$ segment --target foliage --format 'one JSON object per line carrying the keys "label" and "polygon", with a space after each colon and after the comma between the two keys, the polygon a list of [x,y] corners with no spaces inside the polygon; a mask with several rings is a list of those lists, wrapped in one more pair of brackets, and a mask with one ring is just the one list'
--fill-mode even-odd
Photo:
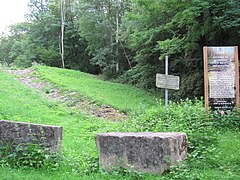
{"label": "foliage", "polygon": [[189,143],[188,146],[188,150],[191,154],[191,159],[194,160],[197,158],[210,158],[204,154],[211,154],[209,153],[212,149],[212,146],[216,144],[214,142],[216,139],[215,135],[216,130],[212,128],[213,121],[206,121],[206,114],[202,102],[197,100],[194,102],[187,100],[185,101],[181,101],[178,103],[170,103],[168,112],[166,112],[165,108],[160,104],[156,107],[149,109],[138,116],[134,117],[126,122],[124,130],[130,131],[145,132],[184,132],[187,134]]}
{"label": "foliage", "polygon": [[79,34],[86,40],[87,44],[87,48],[92,56],[90,60],[92,64],[98,65],[103,73],[108,77],[114,77],[119,73],[129,68],[125,57],[123,51],[125,50],[119,41],[119,31],[122,17],[129,6],[130,1],[128,0],[123,1],[115,0],[111,1],[105,0],[97,0],[93,1],[89,0],[84,3],[79,3],[78,6],[79,11],[78,15],[79,19],[78,23],[79,25]]}
{"label": "foliage", "polygon": [[0,64],[3,64],[8,66],[13,62],[12,59],[9,59],[9,53],[11,50],[12,45],[14,40],[12,38],[0,37],[0,51],[1,49],[0,58]]}
{"label": "foliage", "polygon": [[40,168],[44,168],[53,170],[57,168],[59,164],[60,160],[59,154],[52,152],[37,144],[30,143],[26,144],[20,144],[15,147],[10,144],[4,143],[5,142],[1,143],[0,152],[0,165],[6,165],[6,164],[11,167],[17,167],[34,168],[38,169]]}
{"label": "foliage", "polygon": [[209,115],[209,118],[214,119],[214,123],[213,126],[218,129],[222,130],[226,130],[226,129],[230,130],[239,131],[240,129],[240,112],[236,109],[232,111],[226,111],[224,115],[222,115],[215,113],[214,112]]}
{"label": "foliage", "polygon": [[[170,93],[170,97],[175,100],[186,98],[192,99],[203,96],[203,46],[213,46],[217,45],[226,46],[239,44],[239,24],[240,21],[239,0],[207,0],[203,1],[199,0],[150,0],[146,1],[142,0],[86,0],[82,1],[74,0],[65,0],[65,13],[64,34],[65,64],[66,68],[78,70],[95,74],[104,74],[105,79],[113,79],[118,78],[120,82],[124,82],[130,84],[153,91],[158,91],[155,86],[155,73],[164,73],[164,64],[163,60],[166,54],[170,56],[169,69],[171,74],[180,76],[180,90],[174,93]],[[1,49],[0,61],[2,64],[26,67],[30,66],[34,62],[57,67],[61,67],[61,14],[60,1],[56,0],[29,0],[29,12],[26,16],[27,22],[14,25],[10,27],[10,35],[1,35],[0,42],[0,51]]]}
{"label": "foliage", "polygon": [[[124,24],[125,30],[122,36],[123,40],[129,48],[135,54],[132,58],[136,63],[136,71],[129,76],[129,81],[142,87],[154,89],[155,74],[164,72],[164,65],[161,61],[164,59],[165,55],[170,55],[169,69],[171,74],[180,76],[180,91],[170,94],[173,98],[178,99],[187,97],[193,99],[193,98],[203,96],[203,56],[202,47],[214,45],[237,45],[235,36],[239,33],[236,28],[239,17],[235,16],[240,13],[236,8],[240,3],[236,0],[231,1],[223,0],[219,1],[213,0],[202,1],[196,0],[192,1],[172,0],[152,0],[148,1],[138,0],[133,0],[131,11],[126,14]],[[141,73],[141,78],[132,81],[130,80]],[[141,67],[147,67],[149,71],[141,71]],[[127,81],[128,79],[123,80]]]}
{"label": "foliage", "polygon": [[[144,111],[140,115],[131,117],[122,127],[121,131],[138,132],[185,132],[188,137],[188,155],[186,160],[178,166],[171,168],[169,172],[166,173],[166,178],[175,179],[204,179],[204,175],[195,170],[195,168],[200,170],[209,169],[227,168],[221,162],[220,158],[224,152],[227,157],[232,155],[226,155],[228,151],[221,151],[218,147],[220,142],[222,143],[223,134],[227,131],[237,131],[239,134],[239,112],[230,112],[226,115],[222,115],[213,113],[209,115],[208,120],[202,101],[196,100],[195,101],[188,100],[184,101],[181,101],[177,103],[170,103],[168,111],[160,104],[157,106]],[[240,166],[235,164],[230,170],[235,173],[235,168]],[[233,148],[236,146],[232,144]],[[236,157],[238,160],[238,155]],[[235,159],[234,163],[236,163]]]}
{"label": "foliage", "polygon": [[[22,67],[29,67],[34,62],[35,62],[52,66],[61,67],[60,49],[59,45],[60,41],[60,13],[60,2],[56,0],[46,1],[31,0],[29,3],[29,14],[26,15],[27,19],[27,22],[17,24],[10,26],[10,34],[2,36],[0,41],[3,54],[0,56],[0,62],[10,65],[12,62],[14,66]],[[81,38],[78,33],[78,29],[75,23],[76,19],[75,18],[76,14],[72,11],[73,7],[72,1],[66,0],[66,14],[64,44],[66,52],[65,54],[66,68],[71,68],[87,72],[98,73],[99,69],[95,66],[90,64],[89,59],[88,52],[86,49],[86,43]]]}

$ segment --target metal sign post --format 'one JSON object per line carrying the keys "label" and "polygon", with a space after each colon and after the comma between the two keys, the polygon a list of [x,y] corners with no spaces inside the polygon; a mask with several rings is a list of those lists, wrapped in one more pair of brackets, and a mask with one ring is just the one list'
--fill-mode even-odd
{"label": "metal sign post", "polygon": [[[168,90],[169,89],[165,88],[165,105],[166,113],[168,113]],[[165,59],[165,75],[168,75],[168,56],[166,56]]]}
{"label": "metal sign post", "polygon": [[168,75],[168,56],[166,56],[165,59],[165,74],[156,74],[156,87],[160,88],[164,88],[165,90],[165,110],[167,114],[168,112],[168,89],[177,90],[179,90],[179,84],[180,80],[179,76],[176,76]]}

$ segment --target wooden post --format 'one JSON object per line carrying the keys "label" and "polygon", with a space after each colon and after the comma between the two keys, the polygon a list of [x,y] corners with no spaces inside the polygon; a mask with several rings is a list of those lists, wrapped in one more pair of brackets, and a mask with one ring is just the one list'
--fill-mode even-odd
{"label": "wooden post", "polygon": [[238,108],[240,103],[239,100],[239,75],[238,62],[239,58],[238,60],[238,46],[235,46],[235,53],[234,51],[235,55],[235,74],[236,88],[236,107]]}
{"label": "wooden post", "polygon": [[207,46],[206,45],[203,49],[204,55],[204,89],[205,103],[205,107],[207,113],[208,111],[209,102],[208,87],[208,59],[207,52],[208,54],[207,50]]}

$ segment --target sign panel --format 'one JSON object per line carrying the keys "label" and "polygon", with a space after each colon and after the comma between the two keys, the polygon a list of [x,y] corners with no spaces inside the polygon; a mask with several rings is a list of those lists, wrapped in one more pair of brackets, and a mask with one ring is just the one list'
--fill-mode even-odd
{"label": "sign panel", "polygon": [[175,76],[162,74],[156,74],[156,86],[159,88],[171,89],[178,90],[179,88],[179,83],[180,79],[179,76]]}
{"label": "sign panel", "polygon": [[238,68],[237,47],[204,47],[204,70],[205,92],[205,108],[211,107],[212,110],[230,110],[234,108],[239,102],[239,84],[238,79],[239,81]]}

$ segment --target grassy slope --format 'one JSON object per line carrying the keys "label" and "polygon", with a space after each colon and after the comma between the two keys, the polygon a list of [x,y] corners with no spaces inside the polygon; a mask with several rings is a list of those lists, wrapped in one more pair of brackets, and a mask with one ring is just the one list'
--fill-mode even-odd
{"label": "grassy slope", "polygon": [[[82,179],[122,179],[121,174],[106,174],[96,173],[83,176],[74,175],[73,171],[79,171],[78,167],[83,167],[85,162],[80,158],[84,156],[97,156],[97,151],[94,140],[94,134],[98,132],[113,131],[117,131],[120,124],[92,119],[82,116],[79,112],[70,111],[51,102],[48,102],[36,93],[28,88],[24,87],[10,76],[0,71],[0,119],[13,120],[38,123],[60,125],[64,127],[63,136],[63,153],[67,160],[70,161],[70,166],[63,164],[58,171],[48,172],[44,170],[16,169],[0,167],[0,179]],[[216,162],[221,165],[221,168],[210,168],[206,163],[206,170],[198,169],[197,167],[191,170],[193,174],[197,174],[201,175],[202,179],[240,179],[239,169],[240,157],[239,151],[240,147],[240,132],[221,134],[221,142],[219,145],[218,149],[221,153]],[[79,80],[74,80],[73,76],[74,72],[66,70],[66,75],[71,76],[67,82],[67,78],[61,83],[59,82],[58,86],[61,86],[66,89],[74,90],[74,85],[71,86],[70,80],[79,83]],[[49,76],[57,76],[54,72],[56,70],[64,74],[65,71],[51,68],[40,67],[39,73],[40,72],[48,73],[49,79],[55,80]],[[106,82],[101,82],[100,83],[102,88],[104,83],[110,88],[113,87]],[[157,177],[147,176],[142,179],[153,179]],[[137,104],[129,106],[129,109],[133,110]],[[135,179],[130,175],[125,177],[125,179]],[[76,72],[77,79],[79,79],[80,73]],[[127,86],[127,90],[122,89],[121,91],[125,92],[129,90]],[[109,92],[115,92],[115,90],[109,90]],[[143,94],[144,98],[149,95]],[[88,75],[87,80],[91,81]],[[98,96],[95,93],[92,97]],[[109,104],[112,104],[109,98]]]}
{"label": "grassy slope", "polygon": [[151,94],[139,89],[134,87],[112,82],[104,81],[95,78],[91,75],[77,71],[57,68],[47,67],[41,66],[37,66],[36,69],[40,76],[45,79],[53,83],[57,86],[66,90],[75,91],[90,99],[95,101],[100,104],[107,104],[118,109],[126,112],[131,111],[138,111],[142,108],[146,108],[155,104],[156,98]]}
{"label": "grassy slope", "polygon": [[[58,173],[54,172],[53,176],[59,176],[60,180],[62,176],[71,176],[67,174],[74,170],[74,166],[83,166],[84,164],[79,163],[79,156],[97,155],[97,149],[95,148],[94,135],[95,133],[100,132],[112,131],[116,130],[118,123],[107,122],[84,117],[80,113],[68,110],[53,103],[48,102],[36,93],[25,87],[8,75],[0,71],[0,119],[19,121],[30,122],[42,124],[50,124],[63,126],[63,150],[64,154],[72,163],[72,167],[63,167]],[[13,170],[9,175],[9,170],[5,168],[1,168],[0,179],[7,177],[12,180],[15,177],[28,177],[32,180],[36,175],[36,179],[48,179],[49,175],[46,173],[28,170],[20,171],[22,170]]]}

